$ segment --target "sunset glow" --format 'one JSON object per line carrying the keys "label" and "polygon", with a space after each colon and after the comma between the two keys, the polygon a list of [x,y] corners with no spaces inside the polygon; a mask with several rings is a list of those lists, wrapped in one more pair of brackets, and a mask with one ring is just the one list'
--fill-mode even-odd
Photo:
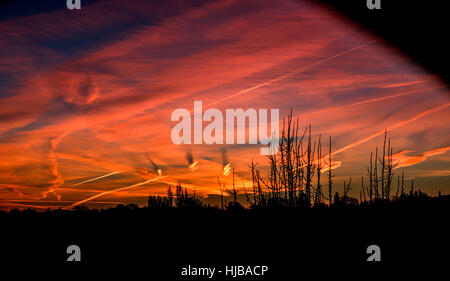
{"label": "sunset glow", "polygon": [[[171,141],[172,111],[178,108],[191,109],[195,100],[203,101],[203,109],[279,109],[280,120],[292,111],[294,118],[299,118],[302,132],[311,123],[313,136],[333,140],[333,170],[337,186],[350,177],[360,180],[366,173],[370,152],[382,145],[385,130],[390,137],[398,172],[405,172],[406,179],[415,179],[419,187],[430,194],[450,193],[450,137],[449,133],[450,91],[445,83],[396,49],[328,9],[310,1],[199,1],[194,4],[157,4],[146,1],[126,1],[114,0],[105,5],[102,1],[88,5],[77,15],[68,10],[51,11],[6,19],[0,22],[0,190],[0,209],[23,208],[70,208],[82,204],[98,207],[132,203],[144,205],[149,195],[165,195],[168,187],[178,183],[206,201],[221,193],[217,181],[229,186],[235,181],[237,190],[252,186],[252,179],[249,166],[253,160],[262,169],[268,166],[267,157],[260,154],[261,144],[209,144],[176,145]],[[328,152],[328,143],[324,141],[323,156]],[[356,188],[349,193],[360,194]]]}

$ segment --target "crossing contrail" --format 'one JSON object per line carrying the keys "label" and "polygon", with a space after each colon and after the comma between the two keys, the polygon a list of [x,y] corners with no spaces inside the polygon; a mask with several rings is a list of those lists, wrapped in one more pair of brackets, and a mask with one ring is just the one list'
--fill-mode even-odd
{"label": "crossing contrail", "polygon": [[[438,106],[422,112],[414,116],[407,119],[394,124],[386,128],[359,140],[345,146],[337,150],[332,152],[331,155],[335,155],[343,152],[357,146],[385,133],[386,131],[390,131],[405,125],[422,118],[432,113],[437,112],[446,108],[450,106],[450,102],[443,104]],[[323,161],[329,154],[322,156],[320,161]],[[298,168],[306,167],[306,164],[304,164]]]}
{"label": "crossing contrail", "polygon": [[448,102],[427,110],[407,119],[394,124],[386,128],[364,138],[352,143],[345,146],[331,153],[333,155],[337,154],[352,148],[358,145],[366,142],[372,139],[385,133],[386,130],[389,131],[393,130],[397,128],[405,125],[422,118],[428,115],[433,113],[444,109],[450,106],[450,102]]}
{"label": "crossing contrail", "polygon": [[317,65],[324,63],[341,56],[357,50],[368,46],[374,43],[380,39],[378,38],[367,43],[351,48],[339,53],[320,60],[313,63],[309,65],[301,67],[295,70],[267,81],[246,89],[240,91],[236,93],[215,101],[206,105],[209,107],[222,102],[229,99],[236,97],[242,94],[247,93],[262,87],[268,86],[274,83],[278,82],[287,78],[302,71],[309,69]]}
{"label": "crossing contrail", "polygon": [[146,184],[157,180],[168,176],[158,176],[158,177],[141,182],[128,186],[107,191],[99,193],[83,200],[76,202],[69,206],[64,208],[65,209],[71,208],[89,201],[102,196],[116,192],[128,189]]}
{"label": "crossing contrail", "polygon": [[433,87],[408,91],[391,95],[373,98],[356,102],[348,104],[333,107],[322,109],[309,113],[303,114],[302,114],[297,115],[303,117],[307,116],[310,116],[330,111],[343,108],[360,105],[370,103],[386,100],[399,97],[410,95],[421,92],[434,90],[437,89],[445,88],[448,86],[440,86],[436,87]]}

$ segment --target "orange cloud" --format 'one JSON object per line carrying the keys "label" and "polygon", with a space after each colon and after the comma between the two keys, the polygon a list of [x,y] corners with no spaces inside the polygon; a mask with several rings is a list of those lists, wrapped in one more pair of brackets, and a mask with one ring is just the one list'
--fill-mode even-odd
{"label": "orange cloud", "polygon": [[398,163],[396,167],[397,168],[407,167],[415,165],[425,161],[430,157],[433,156],[443,154],[450,150],[450,146],[446,146],[446,147],[439,148],[427,151],[421,154],[409,156],[405,154],[407,154],[412,152],[414,151],[407,150],[401,151],[393,155],[394,163],[396,162]]}

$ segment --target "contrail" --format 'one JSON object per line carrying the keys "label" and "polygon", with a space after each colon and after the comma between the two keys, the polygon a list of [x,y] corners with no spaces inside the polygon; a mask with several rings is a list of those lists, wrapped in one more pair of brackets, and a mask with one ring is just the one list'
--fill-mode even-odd
{"label": "contrail", "polygon": [[48,155],[48,159],[50,163],[49,167],[50,171],[51,176],[52,174],[53,180],[50,181],[51,185],[47,191],[42,192],[42,194],[41,199],[46,198],[48,193],[51,193],[55,195],[60,202],[61,198],[61,195],[57,194],[56,189],[65,183],[64,182],[64,181],[59,173],[58,166],[58,161],[56,155],[56,150],[61,140],[71,132],[69,131],[63,133],[50,141],[50,150]]}
{"label": "contrail", "polygon": [[381,97],[373,98],[356,102],[348,104],[323,109],[309,113],[303,114],[302,114],[297,115],[303,117],[307,116],[310,116],[330,111],[343,108],[360,105],[370,103],[386,100],[398,97],[405,96],[425,91],[429,91],[442,88],[446,88],[448,86],[440,86],[438,87],[434,87],[422,89],[413,90],[401,93]]}
{"label": "contrail", "polygon": [[215,101],[207,105],[209,107],[211,106],[240,95],[272,84],[285,79],[295,74],[313,67],[341,56],[370,45],[374,43],[380,39],[378,38],[365,44],[360,45],[346,50],[337,54],[328,57],[315,62],[311,64],[297,69],[293,71],[267,81],[246,89],[240,91],[236,93]]}
{"label": "contrail", "polygon": [[14,206],[24,208],[31,208],[46,209],[50,207],[58,208],[57,207],[59,206],[49,206],[51,205],[42,206],[27,204],[14,203],[6,202],[0,202],[0,206]]}
{"label": "contrail", "polygon": [[166,176],[160,176],[155,178],[147,180],[143,182],[138,183],[128,186],[112,190],[103,192],[100,193],[80,201],[76,202],[69,206],[64,208],[65,209],[71,208],[89,201],[96,198],[112,193],[128,189],[146,184],[157,180],[161,178],[168,177]]}
{"label": "contrail", "polygon": [[117,174],[121,173],[123,171],[113,171],[115,172],[108,173],[108,174],[97,177],[91,179],[85,180],[85,181],[74,184],[71,186],[75,186],[90,182],[100,179],[104,178]]}
{"label": "contrail", "polygon": [[[382,135],[387,131],[393,130],[399,127],[407,124],[424,117],[435,112],[442,110],[450,106],[450,102],[438,106],[430,109],[420,113],[410,118],[397,123],[364,138],[352,143],[345,146],[337,150],[332,152],[331,155],[335,155],[345,151],[366,142],[378,136]],[[328,154],[324,156],[323,155],[320,161],[322,161],[328,157]],[[307,167],[305,163],[304,165],[300,166],[299,168]]]}
{"label": "contrail", "polygon": [[438,106],[425,111],[418,114],[414,116],[390,126],[385,129],[384,129],[369,136],[359,140],[355,142],[345,146],[331,153],[334,155],[342,152],[354,147],[358,145],[366,142],[372,139],[385,133],[386,130],[390,131],[395,129],[399,127],[410,123],[426,116],[435,112],[442,110],[446,108],[450,105],[450,101],[446,103]]}

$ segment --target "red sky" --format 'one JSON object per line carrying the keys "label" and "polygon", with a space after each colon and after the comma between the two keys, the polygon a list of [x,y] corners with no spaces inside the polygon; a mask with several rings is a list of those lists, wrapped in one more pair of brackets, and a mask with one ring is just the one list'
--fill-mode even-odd
{"label": "red sky", "polygon": [[[353,195],[359,194],[360,175],[365,175],[370,151],[381,145],[384,129],[388,129],[399,165],[398,172],[405,171],[407,179],[415,179],[423,190],[434,194],[439,190],[449,194],[449,92],[444,83],[414,63],[412,59],[334,13],[307,1],[215,1],[190,4],[152,4],[147,1],[118,1],[96,2],[77,11],[70,11],[64,8],[3,19],[0,23],[0,196],[0,209],[25,206],[65,207],[93,196],[99,196],[87,202],[89,206],[102,207],[120,203],[144,203],[149,194],[165,194],[167,187],[180,181],[203,197],[218,193],[217,177],[227,184],[231,179],[222,175],[222,148],[226,147],[228,161],[235,170],[239,184],[249,186],[249,166],[252,156],[261,168],[268,163],[259,153],[259,145],[174,145],[171,141],[171,112],[179,107],[192,110],[194,100],[202,100],[204,105],[220,109],[280,108],[280,117],[286,116],[291,108],[303,125],[312,124],[314,133],[333,138],[336,161],[342,162],[335,172],[337,185],[350,177],[354,177]],[[186,156],[189,151],[198,163],[198,169],[191,172]],[[152,181],[157,176],[152,161],[162,170],[162,177]]]}

